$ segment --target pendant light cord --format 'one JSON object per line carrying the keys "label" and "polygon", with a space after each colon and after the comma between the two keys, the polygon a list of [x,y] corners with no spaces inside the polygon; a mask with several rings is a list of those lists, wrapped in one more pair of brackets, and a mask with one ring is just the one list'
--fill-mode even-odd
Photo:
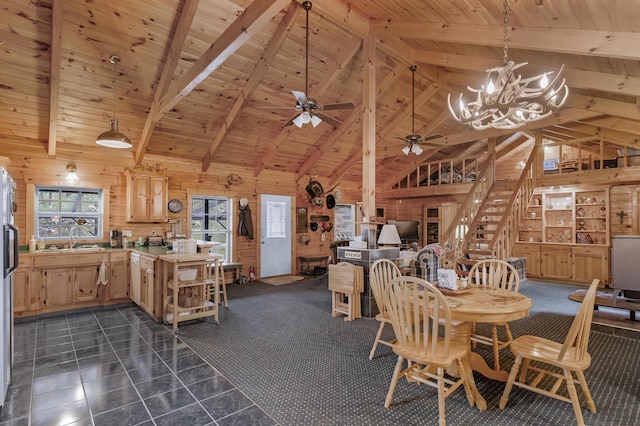
{"label": "pendant light cord", "polygon": [[110,57],[110,62],[114,64],[113,88],[113,119],[116,119],[116,84],[117,66],[118,62],[119,64],[120,59],[118,56],[114,55]]}
{"label": "pendant light cord", "polygon": [[308,56],[309,52],[309,11],[312,6],[311,2],[305,2],[303,5],[306,11],[306,29],[305,60],[305,96],[308,96],[308,84],[309,60]]}
{"label": "pendant light cord", "polygon": [[412,65],[411,64],[410,69],[412,72],[412,135],[415,135],[414,123],[415,119],[415,71],[417,67],[416,65]]}

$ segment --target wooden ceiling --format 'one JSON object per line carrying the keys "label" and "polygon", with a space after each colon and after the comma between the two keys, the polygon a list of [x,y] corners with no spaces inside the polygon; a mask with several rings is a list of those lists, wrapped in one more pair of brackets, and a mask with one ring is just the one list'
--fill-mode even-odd
{"label": "wooden ceiling", "polygon": [[[487,68],[503,64],[503,1],[495,0],[317,0],[309,13],[309,94],[320,103],[355,102],[355,110],[325,111],[342,122],[336,129],[327,123],[302,128],[281,126],[295,114],[292,90],[305,91],[305,11],[298,0],[111,0],[107,1],[57,0],[4,0],[0,9],[1,76],[0,85],[0,139],[5,149],[39,148],[52,157],[66,157],[78,152],[131,158],[134,163],[167,157],[200,165],[203,172],[220,165],[248,167],[256,177],[266,171],[287,171],[303,182],[310,176],[320,176],[330,183],[340,179],[361,181],[363,112],[375,107],[377,182],[388,184],[405,176],[419,163],[441,157],[471,155],[485,150],[487,138],[508,138],[514,131],[494,130],[474,131],[453,121],[447,109],[447,95],[481,85]],[[640,147],[640,3],[636,0],[508,0],[508,56],[514,62],[528,62],[531,75],[564,67],[564,75],[571,92],[567,104],[555,116],[517,130],[533,131],[542,128],[544,137],[554,142],[576,138],[604,138],[626,146]],[[422,156],[402,155],[403,137],[411,132],[411,64],[416,64],[415,132],[424,136],[439,133],[440,150],[426,148]],[[117,150],[96,146],[95,137],[106,129],[114,108],[114,75],[117,113],[121,131],[133,139],[133,149]],[[363,46],[370,33],[375,41],[376,105],[363,104]],[[116,69],[108,60],[114,54],[122,58]]]}

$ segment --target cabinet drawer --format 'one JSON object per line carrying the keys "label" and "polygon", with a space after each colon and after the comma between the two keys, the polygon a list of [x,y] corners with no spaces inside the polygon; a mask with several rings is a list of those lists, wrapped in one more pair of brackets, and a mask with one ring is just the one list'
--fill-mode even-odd
{"label": "cabinet drawer", "polygon": [[33,258],[20,255],[18,259],[18,267],[20,268],[27,267],[31,267],[32,263],[32,259]]}
{"label": "cabinet drawer", "polygon": [[155,259],[141,256],[140,259],[140,267],[144,269],[149,269],[153,270],[154,269]]}
{"label": "cabinet drawer", "polygon": [[87,265],[94,264],[99,265],[105,255],[97,253],[93,253],[89,254],[65,254],[47,255],[35,256],[33,260],[34,267],[67,266]]}
{"label": "cabinet drawer", "polygon": [[128,260],[128,252],[124,251],[120,252],[112,253],[111,254],[110,260],[113,262],[125,261]]}

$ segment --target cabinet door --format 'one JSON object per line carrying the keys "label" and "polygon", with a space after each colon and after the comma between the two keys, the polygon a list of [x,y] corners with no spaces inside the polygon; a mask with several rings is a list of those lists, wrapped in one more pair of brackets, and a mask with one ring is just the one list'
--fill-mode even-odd
{"label": "cabinet door", "polygon": [[541,277],[549,279],[557,279],[565,281],[570,280],[572,275],[571,250],[571,246],[563,247],[547,247],[541,246]]}
{"label": "cabinet door", "polygon": [[128,265],[126,261],[121,261],[119,262],[112,262],[110,265],[110,277],[108,285],[109,291],[109,300],[115,299],[128,298],[129,296],[128,273]]}
{"label": "cabinet door", "polygon": [[13,293],[13,308],[15,314],[19,314],[31,310],[29,305],[30,295],[29,287],[31,268],[19,268],[14,272],[13,279],[14,290]]}
{"label": "cabinet door", "polygon": [[521,257],[526,259],[526,271],[527,277],[532,277],[532,278],[541,276],[540,265],[540,249],[539,245],[531,244],[516,244],[512,252],[512,257]]}
{"label": "cabinet door", "polygon": [[148,176],[140,176],[134,175],[130,177],[128,192],[128,201],[129,205],[128,220],[133,221],[145,220],[148,218],[149,206],[150,182]]}
{"label": "cabinet door", "polygon": [[46,307],[52,307],[64,305],[72,303],[73,297],[73,269],[67,268],[52,268],[52,269],[41,270],[42,277],[41,277],[44,290],[44,296],[43,305]]}
{"label": "cabinet door", "polygon": [[89,266],[77,267],[74,270],[73,301],[77,302],[94,301],[97,296],[97,288],[96,284],[98,277],[99,268],[94,265]]}
{"label": "cabinet door", "polygon": [[582,283],[591,283],[596,278],[600,280],[603,285],[609,282],[609,270],[608,266],[609,252],[609,247],[573,247],[573,280]]}
{"label": "cabinet door", "polygon": [[166,222],[168,220],[167,209],[167,178],[161,177],[150,177],[150,181],[149,185],[150,193],[149,220]]}
{"label": "cabinet door", "polygon": [[140,298],[140,306],[149,313],[153,315],[154,295],[154,269],[141,269],[141,275]]}

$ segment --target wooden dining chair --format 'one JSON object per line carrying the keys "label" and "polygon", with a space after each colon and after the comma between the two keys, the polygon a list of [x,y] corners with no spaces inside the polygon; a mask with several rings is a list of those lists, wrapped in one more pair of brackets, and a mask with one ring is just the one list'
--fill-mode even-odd
{"label": "wooden dining chair", "polygon": [[[497,259],[486,259],[479,261],[472,266],[469,272],[468,278],[469,282],[478,285],[495,287],[515,292],[519,292],[520,278],[514,266],[504,261]],[[494,370],[500,370],[500,365],[499,352],[509,346],[513,340],[511,331],[507,322],[491,323],[491,337],[478,332],[476,323],[472,324],[472,330],[471,339],[474,344],[478,343],[493,346],[494,364]],[[501,341],[498,335],[498,327],[504,327],[505,338]]]}
{"label": "wooden dining chair", "polygon": [[382,339],[383,332],[386,325],[391,323],[385,310],[384,305],[384,293],[389,282],[393,279],[402,275],[400,270],[396,264],[392,261],[387,259],[379,259],[372,264],[369,273],[369,284],[379,311],[375,318],[380,324],[369,357],[371,361],[375,354],[378,344],[382,344],[390,347],[395,343],[395,339],[388,341]]}
{"label": "wooden dining chair", "polygon": [[[454,340],[451,335],[451,313],[445,297],[433,284],[416,277],[401,276],[391,281],[385,293],[385,306],[396,336],[397,342],[391,347],[398,357],[385,402],[385,408],[390,407],[398,380],[403,377],[408,381],[435,387],[438,391],[439,425],[446,426],[445,413],[445,398],[462,385],[465,389],[468,398],[473,398],[466,373],[457,377],[445,376],[445,369],[456,363],[459,372],[467,371],[463,365],[463,358],[469,354],[468,343]],[[410,365],[402,370],[404,359]]]}
{"label": "wooden dining chair", "polygon": [[[577,392],[573,375],[575,373],[591,413],[596,413],[595,405],[588,388],[583,371],[591,365],[591,357],[587,351],[596,294],[599,283],[599,279],[594,279],[591,284],[574,319],[563,343],[556,342],[540,337],[528,335],[520,336],[513,341],[510,348],[515,356],[515,360],[502,396],[499,405],[501,409],[505,408],[513,385],[517,386],[572,404],[578,425],[584,425],[579,398]],[[558,393],[564,381],[568,397]],[[543,385],[550,382],[544,378],[555,378],[550,389]],[[536,361],[535,367],[530,365],[530,361]],[[522,367],[518,380],[516,379],[522,363]],[[562,370],[562,374],[558,373],[558,368]],[[535,374],[529,375],[529,370]],[[552,370],[551,366],[557,368]]]}

